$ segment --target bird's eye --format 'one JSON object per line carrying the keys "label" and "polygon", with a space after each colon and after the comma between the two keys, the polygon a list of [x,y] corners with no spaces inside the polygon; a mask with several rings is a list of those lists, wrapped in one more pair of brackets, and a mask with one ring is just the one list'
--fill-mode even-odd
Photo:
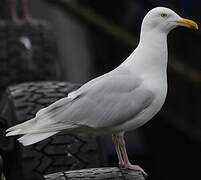
{"label": "bird's eye", "polygon": [[165,13],[161,13],[161,17],[165,18],[165,17],[169,16]]}

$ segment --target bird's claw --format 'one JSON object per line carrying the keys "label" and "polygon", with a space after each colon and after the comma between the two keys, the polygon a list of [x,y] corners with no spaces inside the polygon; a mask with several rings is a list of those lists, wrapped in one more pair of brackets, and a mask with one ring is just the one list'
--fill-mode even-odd
{"label": "bird's claw", "polygon": [[129,170],[140,171],[146,179],[147,175],[148,176],[147,174],[140,166],[136,165],[129,164],[127,165],[120,166],[120,169],[125,169]]}
{"label": "bird's claw", "polygon": [[124,164],[120,163],[119,162],[119,167],[120,169],[124,169]]}

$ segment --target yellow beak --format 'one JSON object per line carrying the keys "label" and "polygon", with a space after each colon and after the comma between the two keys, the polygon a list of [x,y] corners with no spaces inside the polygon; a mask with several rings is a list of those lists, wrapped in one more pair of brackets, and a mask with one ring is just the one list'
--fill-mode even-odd
{"label": "yellow beak", "polygon": [[198,24],[192,20],[187,19],[183,18],[182,20],[177,21],[178,25],[181,26],[193,29],[197,29],[198,31]]}

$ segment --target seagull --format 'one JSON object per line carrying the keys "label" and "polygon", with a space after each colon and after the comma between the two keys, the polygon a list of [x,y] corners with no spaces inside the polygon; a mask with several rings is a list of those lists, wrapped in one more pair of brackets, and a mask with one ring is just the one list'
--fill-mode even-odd
{"label": "seagull", "polygon": [[25,122],[9,128],[5,136],[24,135],[17,140],[25,146],[39,142],[62,131],[100,134],[110,133],[112,137],[119,162],[119,167],[132,170],[140,170],[145,174],[144,170],[140,167],[136,165],[132,165],[129,160],[126,149],[124,137],[125,132],[135,129],[143,125],[155,116],[165,102],[167,91],[167,61],[168,57],[167,44],[167,36],[170,31],[176,27],[181,26],[193,29],[198,29],[198,25],[194,21],[183,18],[170,9],[163,7],[156,7],[148,12],[144,18],[141,27],[140,40],[137,47],[126,60],[113,70],[86,83],[76,90],[68,94],[68,96],[61,99],[43,109],[39,110],[34,118]]}

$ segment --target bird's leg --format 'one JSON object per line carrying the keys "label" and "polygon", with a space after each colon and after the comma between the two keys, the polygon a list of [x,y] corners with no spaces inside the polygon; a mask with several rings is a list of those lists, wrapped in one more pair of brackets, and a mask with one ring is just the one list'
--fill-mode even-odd
{"label": "bird's leg", "polygon": [[132,165],[129,160],[128,157],[125,144],[124,135],[125,134],[120,134],[117,136],[120,146],[120,148],[124,162],[124,167],[125,169],[138,170],[142,172],[146,177],[147,175],[146,173],[140,166],[136,165]]}
{"label": "bird's leg", "polygon": [[113,134],[112,137],[112,138],[115,148],[118,158],[119,162],[119,166],[120,168],[124,167],[124,163],[121,152],[120,147],[117,136]]}

